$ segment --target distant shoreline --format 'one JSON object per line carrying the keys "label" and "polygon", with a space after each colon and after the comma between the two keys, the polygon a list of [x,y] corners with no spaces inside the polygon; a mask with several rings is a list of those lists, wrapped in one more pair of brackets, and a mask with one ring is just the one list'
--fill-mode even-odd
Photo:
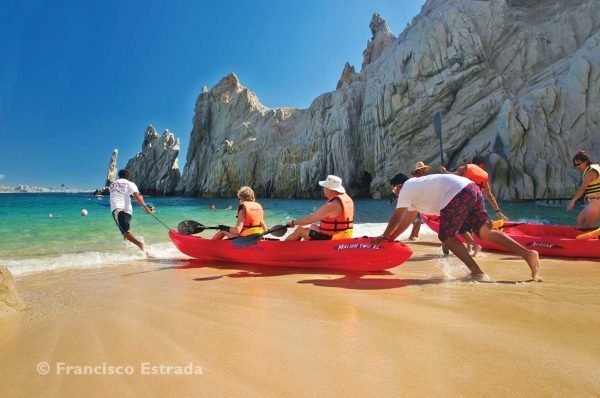
{"label": "distant shoreline", "polygon": [[93,190],[34,190],[30,191],[16,190],[11,191],[5,190],[0,190],[0,194],[36,194],[53,193],[78,194],[83,193],[92,195]]}

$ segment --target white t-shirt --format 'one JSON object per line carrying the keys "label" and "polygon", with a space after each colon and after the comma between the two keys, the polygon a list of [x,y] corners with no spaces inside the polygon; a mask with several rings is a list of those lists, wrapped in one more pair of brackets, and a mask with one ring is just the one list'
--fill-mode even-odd
{"label": "white t-shirt", "polygon": [[110,200],[111,212],[117,209],[121,209],[127,213],[132,214],[133,213],[131,201],[131,195],[135,193],[140,193],[136,184],[126,179],[120,178],[122,179],[118,179],[111,184],[109,188],[110,194]]}
{"label": "white t-shirt", "polygon": [[397,203],[397,208],[408,208],[409,211],[418,211],[424,214],[439,215],[441,210],[464,188],[473,182],[466,178],[452,174],[434,174],[421,177],[411,178],[404,183],[399,193]]}

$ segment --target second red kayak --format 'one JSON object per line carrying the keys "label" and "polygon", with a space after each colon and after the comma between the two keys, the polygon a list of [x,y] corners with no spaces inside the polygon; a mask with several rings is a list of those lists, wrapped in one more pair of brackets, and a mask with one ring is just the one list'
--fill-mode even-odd
{"label": "second red kayak", "polygon": [[[577,240],[576,237],[584,233],[581,230],[570,226],[548,225],[544,224],[522,223],[506,222],[501,230],[519,243],[529,249],[538,251],[541,255],[547,256],[568,257],[577,257],[600,258],[600,239]],[[475,241],[485,249],[507,252],[505,248],[490,242],[479,239],[476,235],[474,235]],[[429,216],[423,215],[424,222],[435,232],[439,232],[439,224],[437,216]]]}
{"label": "second red kayak", "polygon": [[372,244],[368,238],[361,238],[321,241],[295,241],[287,242],[275,240],[262,240],[255,245],[244,247],[234,247],[231,240],[214,241],[195,236],[183,235],[171,230],[169,236],[174,245],[183,253],[191,257],[211,263],[217,263],[221,262],[281,267],[295,267],[339,269],[353,271],[373,271],[393,268],[405,262],[412,255],[413,251],[401,242],[383,242],[377,245]]}

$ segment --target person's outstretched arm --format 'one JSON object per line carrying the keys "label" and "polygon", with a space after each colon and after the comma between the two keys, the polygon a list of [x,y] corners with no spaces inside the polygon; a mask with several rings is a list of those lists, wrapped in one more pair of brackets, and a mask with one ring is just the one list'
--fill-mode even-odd
{"label": "person's outstretched arm", "polygon": [[293,225],[292,225],[292,221],[288,222],[288,226],[305,226],[319,221],[325,218],[338,216],[342,212],[342,208],[341,204],[339,200],[335,200],[331,202],[328,202],[322,206],[316,211],[310,215],[293,220]]}
{"label": "person's outstretched arm", "polygon": [[591,182],[595,179],[595,175],[596,173],[595,171],[590,169],[584,174],[583,181],[579,189],[573,198],[569,203],[567,207],[567,210],[572,210],[577,201],[584,195],[586,189]]}
{"label": "person's outstretched arm", "polygon": [[490,204],[491,204],[499,218],[505,221],[508,221],[508,217],[507,217],[502,213],[494,195],[493,195],[489,183],[485,186],[484,191]]}
{"label": "person's outstretched arm", "polygon": [[136,192],[132,194],[136,199],[145,210],[147,214],[151,214],[153,213],[153,209],[148,206],[145,202],[143,196],[138,192]]}
{"label": "person's outstretched arm", "polygon": [[440,166],[439,169],[440,173],[445,174],[454,174],[460,176],[464,176],[465,168],[465,166],[463,165],[453,172],[448,171],[444,166]]}

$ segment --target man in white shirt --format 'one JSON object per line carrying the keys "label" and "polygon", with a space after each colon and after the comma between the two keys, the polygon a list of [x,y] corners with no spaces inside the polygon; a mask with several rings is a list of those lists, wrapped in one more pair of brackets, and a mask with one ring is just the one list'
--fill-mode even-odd
{"label": "man in white shirt", "polygon": [[136,198],[138,202],[145,210],[148,215],[153,213],[152,208],[148,207],[138,189],[137,185],[129,180],[130,174],[127,169],[123,169],[118,172],[118,179],[111,184],[109,188],[110,196],[110,204],[112,214],[117,226],[125,239],[133,243],[140,248],[143,252],[147,254],[144,243],[137,239],[135,235],[130,231],[130,227],[133,211],[131,200],[132,195]]}
{"label": "man in white shirt", "polygon": [[542,281],[539,274],[540,266],[539,255],[536,251],[527,249],[502,232],[493,229],[483,203],[482,191],[469,179],[451,174],[438,174],[409,179],[405,174],[399,174],[394,179],[398,184],[394,189],[394,193],[398,195],[397,206],[383,234],[372,240],[376,243],[386,240],[394,240],[411,225],[418,212],[440,216],[440,229],[437,237],[470,269],[472,278],[485,280],[486,276],[464,246],[456,236],[457,233],[462,233],[471,229],[476,232],[481,239],[487,240],[504,247],[523,258],[529,265],[533,280]]}

